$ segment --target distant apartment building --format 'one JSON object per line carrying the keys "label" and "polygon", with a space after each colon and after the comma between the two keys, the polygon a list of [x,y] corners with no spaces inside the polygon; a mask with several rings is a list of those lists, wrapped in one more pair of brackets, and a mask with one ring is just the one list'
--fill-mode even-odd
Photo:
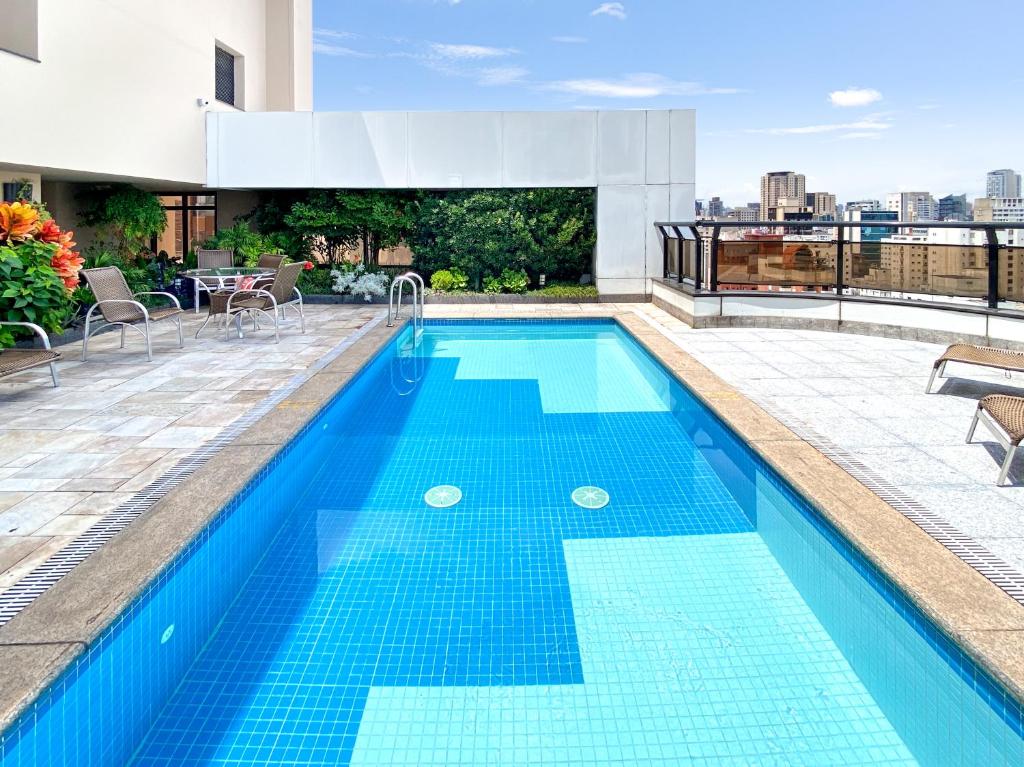
{"label": "distant apartment building", "polygon": [[858,200],[856,201],[851,201],[846,203],[845,207],[845,211],[878,211],[885,210],[881,202],[877,200]]}
{"label": "distant apartment building", "polygon": [[1012,169],[999,169],[987,173],[986,180],[986,196],[994,198],[1016,198],[1021,196],[1021,176]]}
{"label": "distant apartment building", "polygon": [[734,211],[739,222],[755,222],[761,220],[761,211],[760,204],[756,202],[751,202],[744,206],[735,208]]}
{"label": "distant apartment building", "polygon": [[836,198],[834,194],[821,192],[812,192],[805,195],[805,200],[806,206],[811,208],[813,214],[815,219],[826,220],[837,220]]}
{"label": "distant apartment building", "polygon": [[784,198],[788,201],[799,201],[785,207],[806,207],[806,176],[789,171],[768,172],[761,177],[761,190],[760,211],[765,220],[783,220],[783,216],[777,216],[772,212],[779,204],[780,199]]}
{"label": "distant apartment building", "polygon": [[711,198],[708,204],[708,216],[711,218],[721,218],[725,213],[725,206],[720,197],[715,196]]}
{"label": "distant apartment building", "polygon": [[997,198],[989,197],[976,199],[974,205],[974,221],[1007,223],[1024,222],[1024,198],[1018,197],[1001,197]]}
{"label": "distant apartment building", "polygon": [[944,221],[967,221],[971,219],[971,207],[967,200],[966,194],[961,195],[948,195],[939,199],[938,204],[938,210],[939,220]]}
{"label": "distant apartment building", "polygon": [[887,194],[886,199],[886,210],[898,212],[901,221],[938,221],[939,213],[938,203],[929,192],[899,192]]}

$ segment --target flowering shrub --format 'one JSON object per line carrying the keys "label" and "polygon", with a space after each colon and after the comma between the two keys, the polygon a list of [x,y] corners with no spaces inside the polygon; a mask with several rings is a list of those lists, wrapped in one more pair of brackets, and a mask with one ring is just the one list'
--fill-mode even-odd
{"label": "flowering shrub", "polygon": [[[48,332],[59,333],[74,307],[72,293],[79,284],[79,273],[83,260],[74,250],[73,232],[63,232],[43,208],[20,200],[13,203],[0,203],[0,318],[10,321],[27,321],[42,325]],[[9,331],[0,331],[0,347],[12,345],[13,337]]]}
{"label": "flowering shrub", "polygon": [[390,284],[390,277],[385,272],[371,273],[367,272],[364,264],[359,264],[354,267],[344,267],[340,270],[336,269],[331,270],[331,276],[333,280],[332,290],[336,293],[343,295],[362,295],[367,302],[371,301],[373,297],[384,297]]}

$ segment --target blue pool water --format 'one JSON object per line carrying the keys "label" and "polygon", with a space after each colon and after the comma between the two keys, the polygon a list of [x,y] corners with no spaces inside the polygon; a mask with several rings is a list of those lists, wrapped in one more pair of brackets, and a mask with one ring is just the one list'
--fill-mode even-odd
{"label": "blue pool water", "polygon": [[[1020,707],[976,668],[613,322],[429,322],[418,347],[405,330],[43,698],[0,743],[2,765],[503,765],[752,764],[1021,765],[1024,758]],[[459,487],[463,499],[447,509],[427,506],[423,495],[438,484]],[[606,490],[608,505],[591,510],[572,503],[572,491],[585,485]]]}

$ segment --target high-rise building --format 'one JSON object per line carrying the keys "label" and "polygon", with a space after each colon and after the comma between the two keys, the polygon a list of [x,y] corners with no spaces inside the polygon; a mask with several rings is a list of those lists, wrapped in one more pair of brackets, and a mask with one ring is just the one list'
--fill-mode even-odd
{"label": "high-rise building", "polygon": [[723,216],[725,212],[725,206],[720,197],[716,196],[711,198],[708,204],[708,216],[711,218],[717,218]]}
{"label": "high-rise building", "polygon": [[974,220],[979,221],[998,222],[1002,223],[1011,222],[1024,222],[1024,198],[1019,197],[1009,198],[997,198],[987,197],[974,200]]}
{"label": "high-rise building", "polygon": [[899,192],[887,194],[886,199],[886,210],[898,212],[901,221],[933,221],[938,220],[939,214],[938,204],[932,195],[927,192]]}
{"label": "high-rise building", "polygon": [[846,211],[880,211],[885,210],[881,202],[877,200],[858,200],[846,203],[845,208]]}
{"label": "high-rise building", "polygon": [[806,193],[805,188],[806,179],[804,175],[788,171],[770,172],[761,177],[761,190],[760,213],[767,220],[782,220],[782,216],[776,217],[773,213],[773,209],[779,205],[779,198],[785,198],[789,200],[797,200],[801,202],[795,204],[802,207],[806,205],[805,200]]}
{"label": "high-rise building", "polygon": [[750,202],[746,206],[734,208],[734,212],[740,222],[755,222],[760,220],[760,204],[756,202]]}
{"label": "high-rise building", "polygon": [[966,221],[970,220],[970,207],[965,194],[961,195],[948,195],[939,199],[938,204],[939,216],[939,220],[946,221]]}
{"label": "high-rise building", "polygon": [[805,195],[806,206],[811,208],[815,218],[822,220],[836,220],[837,215],[836,206],[836,198],[834,194],[821,192],[812,192]]}
{"label": "high-rise building", "polygon": [[986,180],[986,196],[992,198],[1016,198],[1021,197],[1021,176],[1012,169],[999,169],[987,173]]}

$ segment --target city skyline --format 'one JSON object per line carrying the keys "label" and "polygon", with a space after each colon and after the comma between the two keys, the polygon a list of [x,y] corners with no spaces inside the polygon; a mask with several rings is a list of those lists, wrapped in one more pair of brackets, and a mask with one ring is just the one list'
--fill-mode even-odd
{"label": "city skyline", "polygon": [[[697,198],[756,201],[759,173],[775,168],[801,168],[810,190],[829,190],[841,201],[923,189],[975,198],[984,196],[987,169],[1024,166],[1024,148],[1007,129],[1024,118],[1024,104],[1007,96],[1024,78],[981,77],[971,64],[990,60],[989,29],[1017,27],[1024,21],[1024,7],[1015,0],[995,0],[985,5],[986,24],[963,24],[963,4],[934,0],[919,12],[895,11],[881,0],[866,0],[857,9],[867,18],[884,18],[884,28],[854,23],[847,6],[818,4],[813,15],[778,25],[779,9],[761,5],[695,6],[682,9],[670,0],[536,2],[532,0],[381,0],[372,3],[314,4],[314,107],[319,110],[432,110],[696,108],[698,116]],[[955,37],[958,66],[939,67],[942,76],[906,78],[893,68],[893,58],[938,66],[934,41]],[[764,62],[768,50],[800,49],[801,61],[772,67]]]}

